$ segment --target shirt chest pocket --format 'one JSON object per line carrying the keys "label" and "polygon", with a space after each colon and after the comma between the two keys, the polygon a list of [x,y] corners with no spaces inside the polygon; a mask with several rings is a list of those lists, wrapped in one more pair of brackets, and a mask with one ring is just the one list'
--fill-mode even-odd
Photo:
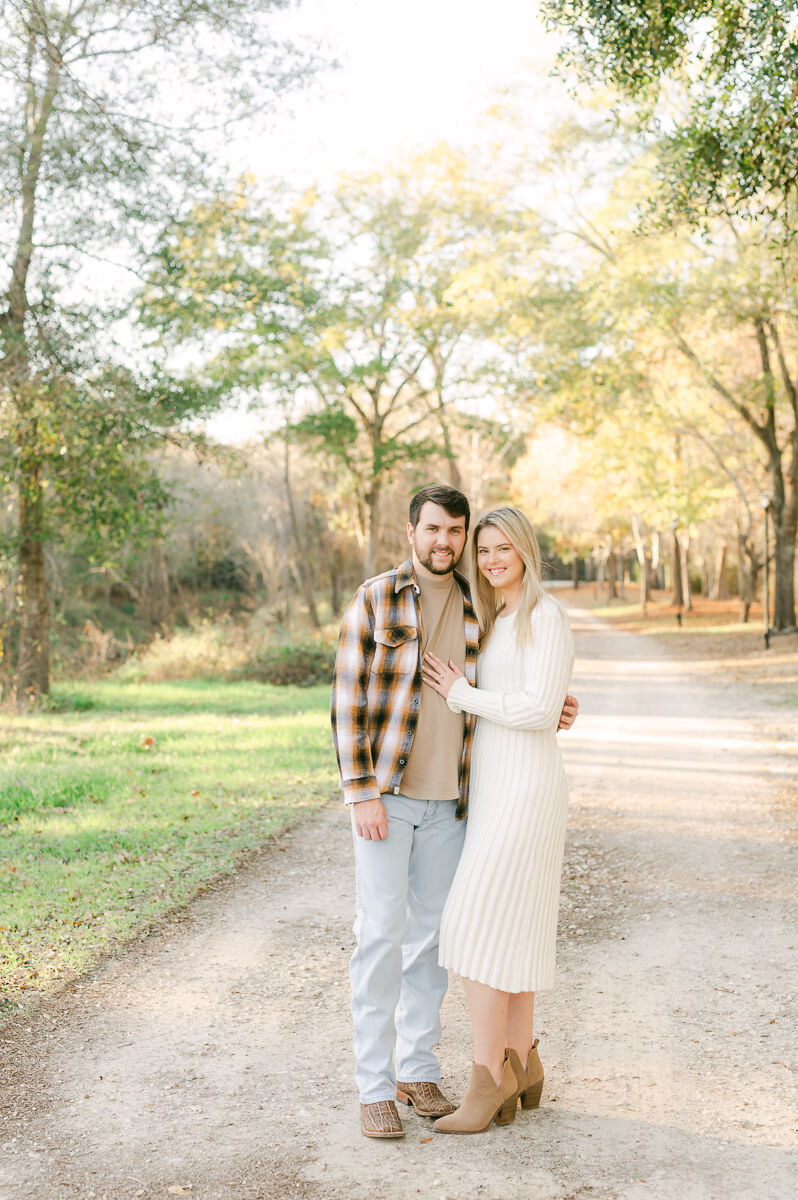
{"label": "shirt chest pocket", "polygon": [[374,638],[376,644],[375,665],[377,670],[404,674],[416,671],[418,657],[418,634],[416,629],[409,625],[397,625],[375,629]]}

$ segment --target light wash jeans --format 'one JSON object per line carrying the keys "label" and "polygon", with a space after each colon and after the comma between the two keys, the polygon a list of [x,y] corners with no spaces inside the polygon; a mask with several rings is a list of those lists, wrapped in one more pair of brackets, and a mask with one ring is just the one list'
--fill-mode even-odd
{"label": "light wash jeans", "polygon": [[[356,917],[354,928],[357,945],[350,964],[351,1006],[354,1028],[355,1076],[362,1104],[395,1099],[397,1078],[404,1082],[440,1081],[440,1069],[433,1051],[441,1032],[439,1011],[447,986],[447,971],[437,963],[441,915],[462,849],[466,823],[455,819],[456,801],[420,801],[400,794],[382,796],[388,815],[388,838],[380,841],[366,840],[354,834],[356,885]],[[396,1049],[396,1071],[392,1062]]]}

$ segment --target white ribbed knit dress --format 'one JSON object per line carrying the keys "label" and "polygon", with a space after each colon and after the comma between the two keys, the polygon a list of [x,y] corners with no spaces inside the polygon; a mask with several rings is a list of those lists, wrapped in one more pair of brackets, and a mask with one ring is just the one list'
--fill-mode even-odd
{"label": "white ribbed knit dress", "polygon": [[478,661],[476,689],[458,677],[447,696],[450,709],[478,714],[472,754],[467,827],[464,848],[442,916],[439,962],[460,975],[508,992],[536,991],[553,986],[558,905],[567,813],[567,787],[555,732],[573,666],[573,641],[565,609],[548,594],[533,609],[531,644],[518,646],[513,615],[496,619],[494,630]]}

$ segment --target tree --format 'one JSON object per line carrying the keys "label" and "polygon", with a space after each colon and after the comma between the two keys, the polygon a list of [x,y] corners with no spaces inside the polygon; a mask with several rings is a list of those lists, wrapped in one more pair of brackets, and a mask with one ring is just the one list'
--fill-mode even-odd
{"label": "tree", "polygon": [[[75,467],[81,472],[86,504],[81,511],[85,528],[97,498],[111,494],[101,472],[84,469],[102,445],[121,468],[126,448],[164,431],[214,401],[208,390],[167,385],[130,350],[118,352],[112,331],[125,309],[118,299],[123,280],[146,258],[152,222],[160,226],[185,192],[208,186],[211,162],[199,131],[209,113],[222,110],[230,120],[240,119],[250,106],[254,87],[279,87],[299,79],[298,56],[277,50],[264,19],[280,0],[159,0],[143,5],[134,0],[2,1],[0,7],[0,185],[6,198],[0,217],[5,279],[0,284],[0,419],[13,449],[12,474],[16,490],[20,623],[18,682],[23,693],[49,690],[49,614],[44,549],[54,527],[49,497],[63,488],[63,473],[54,472],[51,451],[62,460],[84,440],[92,453]],[[176,68],[193,107],[183,123],[172,113],[168,87]],[[122,353],[136,368],[121,371]]]}
{"label": "tree", "polygon": [[534,523],[542,528],[553,539],[557,553],[564,557],[568,554],[572,563],[572,582],[577,586],[579,558],[589,554],[600,534],[602,515],[599,510],[600,499],[606,494],[606,488],[592,462],[587,439],[576,437],[561,427],[545,425],[531,437],[525,454],[513,465],[511,489],[513,497]]}
{"label": "tree", "polygon": [[[569,224],[560,226],[559,239],[578,249],[560,283],[561,299],[553,297],[544,336],[533,344],[524,370],[529,377],[534,371],[551,397],[550,412],[592,435],[606,421],[625,434],[627,457],[647,456],[647,423],[659,431],[660,473],[666,492],[657,484],[656,470],[645,471],[650,498],[660,510],[652,528],[675,528],[682,550],[703,511],[710,513],[726,492],[739,500],[743,577],[755,580],[759,555],[751,533],[751,507],[758,492],[771,492],[776,547],[776,629],[795,629],[794,569],[798,506],[798,372],[791,349],[798,323],[795,247],[785,246],[777,221],[767,216],[753,223],[731,215],[708,220],[701,236],[688,227],[640,230],[640,204],[651,190],[651,177],[643,158],[619,176],[602,209],[584,216],[577,205]],[[679,472],[666,469],[666,449],[676,438],[685,464],[699,443],[704,449],[679,486]],[[706,496],[708,509],[696,504],[693,494]],[[686,484],[696,470],[704,482]]]}
{"label": "tree", "polygon": [[522,241],[517,220],[496,183],[475,178],[460,154],[442,148],[395,171],[359,176],[342,182],[333,195],[294,197],[273,188],[267,200],[259,198],[250,181],[167,229],[142,303],[146,318],[172,339],[194,338],[208,356],[208,377],[283,409],[302,412],[293,421],[295,432],[336,462],[350,484],[360,515],[366,574],[374,574],[378,564],[381,501],[392,472],[406,463],[419,468],[433,457],[443,458],[455,483],[459,479],[451,432],[471,405],[483,397],[492,356],[499,353],[491,338],[506,311],[502,295],[530,241]]}
{"label": "tree", "polygon": [[635,102],[639,123],[660,137],[663,128],[672,130],[662,139],[660,211],[697,220],[719,212],[750,216],[752,212],[769,212],[780,221],[782,234],[790,238],[794,224],[798,162],[798,17],[793,3],[783,0],[699,0],[651,5],[647,0],[568,0],[564,3],[549,0],[542,8],[549,24],[565,32],[564,64],[590,79],[612,83]]}
{"label": "tree", "polygon": [[[206,617],[208,604],[260,611],[257,623],[289,629],[304,603],[311,625],[317,627],[340,612],[340,599],[361,579],[356,538],[338,523],[336,480],[327,475],[317,459],[279,438],[233,446],[209,446],[199,462],[194,448],[166,447],[159,464],[163,483],[171,499],[158,549],[164,561],[171,601],[170,616],[182,623],[193,621],[199,606]],[[119,582],[142,601],[146,577],[141,560],[129,553],[124,576]],[[286,480],[286,451],[289,470]],[[305,585],[310,580],[312,595]]]}

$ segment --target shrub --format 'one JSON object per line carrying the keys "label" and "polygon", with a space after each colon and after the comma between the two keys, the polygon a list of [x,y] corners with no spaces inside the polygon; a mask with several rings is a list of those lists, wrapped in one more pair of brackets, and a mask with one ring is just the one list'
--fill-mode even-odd
{"label": "shrub", "polygon": [[290,684],[304,686],[330,682],[335,659],[335,644],[322,638],[318,637],[299,640],[271,641],[257,649],[242,666],[230,677],[283,685]]}
{"label": "shrub", "polygon": [[240,651],[235,631],[222,625],[206,623],[192,630],[181,630],[171,636],[157,635],[132,658],[119,669],[117,676],[131,682],[169,682],[179,680],[201,679],[222,680],[228,676],[229,669],[239,663]]}
{"label": "shrub", "polygon": [[330,682],[334,663],[336,644],[332,636],[302,634],[293,638],[281,632],[258,629],[253,622],[236,623],[228,622],[206,622],[191,630],[177,632],[170,637],[158,636],[118,670],[117,677],[132,682],[161,682],[198,679],[221,681],[237,681],[250,680],[274,684],[291,684],[303,686]]}

